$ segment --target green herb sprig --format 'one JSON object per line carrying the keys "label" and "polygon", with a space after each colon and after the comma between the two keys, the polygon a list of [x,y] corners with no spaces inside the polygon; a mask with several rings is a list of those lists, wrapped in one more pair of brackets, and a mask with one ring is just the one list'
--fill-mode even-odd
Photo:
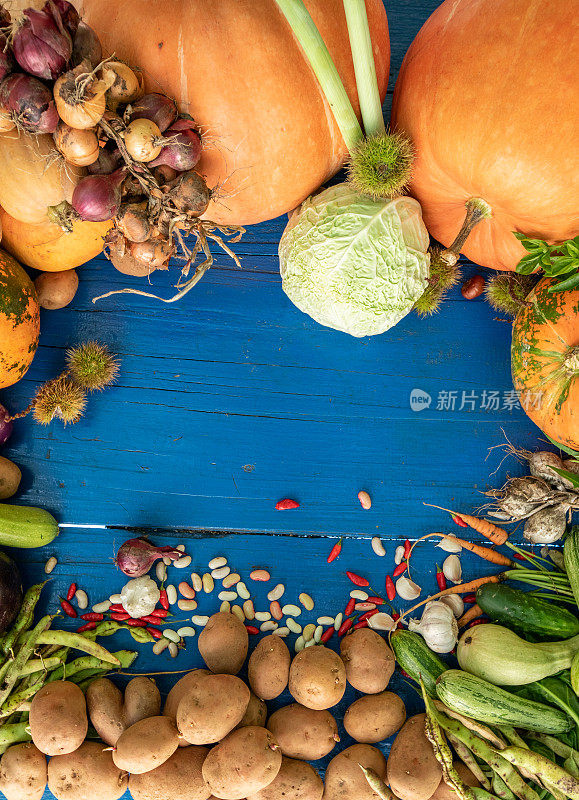
{"label": "green herb sprig", "polygon": [[515,236],[529,253],[521,259],[516,268],[517,273],[527,275],[538,269],[542,270],[547,277],[557,277],[565,275],[569,276],[548,289],[550,293],[568,290],[579,286],[579,236],[556,245],[550,245],[541,240],[529,238],[524,234],[514,232]]}

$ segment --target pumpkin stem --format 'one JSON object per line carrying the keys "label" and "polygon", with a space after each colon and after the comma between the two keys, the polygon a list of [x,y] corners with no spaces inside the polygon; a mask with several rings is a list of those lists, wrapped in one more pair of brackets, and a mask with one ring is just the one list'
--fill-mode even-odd
{"label": "pumpkin stem", "polygon": [[461,250],[474,227],[482,220],[490,218],[492,214],[492,210],[488,203],[480,198],[471,198],[465,203],[466,211],[465,219],[462,226],[457,236],[450,246],[440,254],[440,258],[452,265],[456,264],[459,258]]}
{"label": "pumpkin stem", "polygon": [[73,229],[73,222],[78,216],[69,202],[65,200],[57,205],[47,207],[47,215],[51,223],[58,225],[65,233],[72,233]]}
{"label": "pumpkin stem", "polygon": [[577,345],[569,348],[563,360],[563,366],[570,377],[579,376],[579,345]]}

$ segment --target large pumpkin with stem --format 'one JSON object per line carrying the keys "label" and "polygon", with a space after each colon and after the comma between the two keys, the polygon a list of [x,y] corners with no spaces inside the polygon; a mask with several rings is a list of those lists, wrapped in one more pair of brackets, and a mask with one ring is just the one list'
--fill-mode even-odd
{"label": "large pumpkin with stem", "polygon": [[11,256],[0,250],[0,388],[4,388],[12,385],[21,379],[28,369],[37,351],[40,327],[39,318],[39,307],[33,283],[23,269]]}
{"label": "large pumpkin with stem", "polygon": [[[266,220],[294,209],[342,166],[349,153],[313,71],[275,0],[104,0],[81,0],[77,5],[85,21],[95,29],[101,39],[105,51],[144,69],[150,90],[164,91],[176,99],[182,111],[192,114],[204,134],[205,149],[198,170],[206,176],[209,187],[218,187],[206,216],[223,224],[250,224]],[[342,0],[304,0],[332,56],[355,110],[359,110],[350,44]],[[382,0],[366,0],[380,94],[384,98],[388,82],[390,49],[386,14]]]}
{"label": "large pumpkin with stem", "polygon": [[479,265],[512,271],[526,252],[511,232],[515,231],[556,244],[579,234],[577,199],[579,195],[579,127],[577,123],[579,85],[573,65],[579,61],[576,3],[560,0],[445,0],[425,23],[406,54],[395,88],[392,116],[393,126],[411,136],[417,154],[410,192],[422,205],[424,220],[432,236],[448,247],[457,235],[465,218],[465,206],[473,197],[484,201],[484,213],[476,213],[469,222],[472,229],[465,241],[459,241],[457,249]]}
{"label": "large pumpkin with stem", "polygon": [[549,288],[554,286],[559,279],[543,278],[530,293],[525,304],[516,317],[513,328],[511,357],[513,381],[519,394],[522,406],[530,418],[554,441],[573,450],[579,450],[579,289],[550,293]]}

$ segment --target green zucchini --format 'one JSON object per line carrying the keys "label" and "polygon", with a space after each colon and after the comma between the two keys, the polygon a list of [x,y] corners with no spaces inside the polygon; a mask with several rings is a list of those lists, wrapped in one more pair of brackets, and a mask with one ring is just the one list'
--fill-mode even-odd
{"label": "green zucchini", "polygon": [[397,660],[403,670],[412,678],[418,682],[422,679],[427,693],[431,696],[436,697],[436,679],[447,670],[447,665],[432,651],[428,647],[422,636],[414,632],[398,629],[391,636],[391,645]]}
{"label": "green zucchini", "polygon": [[4,504],[0,503],[0,546],[4,546],[20,548],[36,548],[50,543],[59,533],[58,523],[50,513],[40,508]]}
{"label": "green zucchini", "polygon": [[492,584],[488,583],[478,588],[475,601],[489,618],[510,628],[517,628],[523,633],[531,633],[554,640],[567,639],[579,634],[579,619],[569,610],[543,599],[531,596],[527,592],[501,584]]}
{"label": "green zucchini", "polygon": [[475,676],[459,670],[448,670],[437,679],[436,688],[439,699],[452,710],[484,723],[492,725],[505,725],[542,733],[561,734],[570,730],[573,724],[567,715],[559,709],[514,695]]}
{"label": "green zucchini", "polygon": [[577,606],[579,607],[579,526],[576,525],[571,528],[565,539],[564,548],[564,564]]}

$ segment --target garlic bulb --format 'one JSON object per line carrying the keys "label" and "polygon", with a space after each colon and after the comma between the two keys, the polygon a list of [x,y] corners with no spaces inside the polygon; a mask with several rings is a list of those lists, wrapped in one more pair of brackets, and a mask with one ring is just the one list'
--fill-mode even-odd
{"label": "garlic bulb", "polygon": [[437,653],[448,653],[453,650],[458,639],[458,624],[450,607],[439,601],[431,601],[426,604],[421,621],[409,620],[409,630],[417,632],[422,636],[430,649]]}

